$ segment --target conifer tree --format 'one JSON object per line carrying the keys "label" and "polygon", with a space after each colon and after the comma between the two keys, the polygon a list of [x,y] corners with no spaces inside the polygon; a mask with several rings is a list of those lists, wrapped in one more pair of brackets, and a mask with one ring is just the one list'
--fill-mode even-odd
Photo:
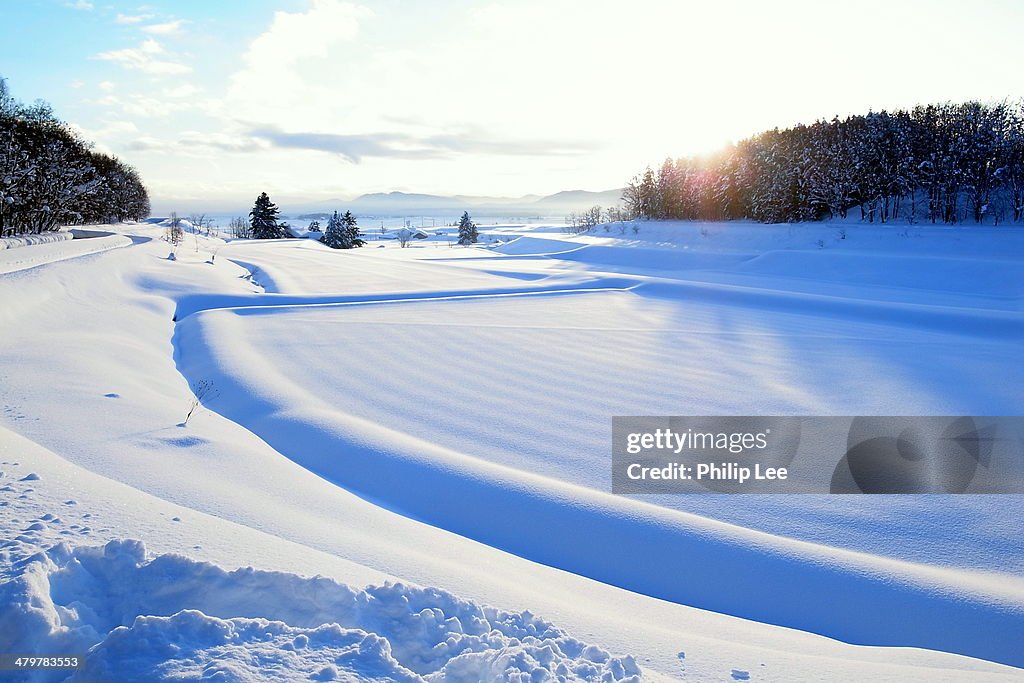
{"label": "conifer tree", "polygon": [[255,204],[249,215],[250,215],[254,239],[272,239],[286,236],[284,230],[278,225],[277,218],[280,209],[272,203],[267,193],[263,192],[256,200]]}
{"label": "conifer tree", "polygon": [[346,211],[344,215],[339,215],[336,210],[328,222],[326,230],[321,240],[325,245],[335,249],[349,249],[363,246],[366,242],[360,238],[361,234],[357,225],[357,219],[350,211]]}
{"label": "conifer tree", "polygon": [[365,245],[365,241],[361,239],[361,233],[358,227],[356,217],[350,211],[346,211],[341,220],[344,232],[344,236],[346,244],[343,248],[357,248]]}
{"label": "conifer tree", "polygon": [[342,220],[336,210],[328,221],[326,228],[320,241],[330,248],[336,249],[345,248],[345,235]]}
{"label": "conifer tree", "polygon": [[465,212],[461,218],[458,226],[459,238],[458,243],[463,245],[476,243],[478,240],[478,232],[477,227],[470,218],[468,212]]}

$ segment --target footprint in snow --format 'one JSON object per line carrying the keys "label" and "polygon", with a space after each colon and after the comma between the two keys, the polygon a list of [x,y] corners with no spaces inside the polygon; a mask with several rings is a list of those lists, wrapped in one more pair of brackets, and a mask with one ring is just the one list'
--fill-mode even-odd
{"label": "footprint in snow", "polygon": [[181,518],[176,516],[172,518],[171,521],[176,522],[181,522]]}
{"label": "footprint in snow", "polygon": [[20,479],[20,481],[35,481],[40,479],[39,475],[33,472]]}
{"label": "footprint in snow", "polygon": [[76,505],[77,503],[78,502],[72,499],[71,499],[64,501],[64,505],[71,506]]}
{"label": "footprint in snow", "polygon": [[750,680],[750,675],[748,671],[738,670],[733,669],[731,673],[733,680],[740,681],[745,681]]}
{"label": "footprint in snow", "polygon": [[120,398],[120,394],[112,392],[104,394],[104,397],[112,399],[116,399]]}

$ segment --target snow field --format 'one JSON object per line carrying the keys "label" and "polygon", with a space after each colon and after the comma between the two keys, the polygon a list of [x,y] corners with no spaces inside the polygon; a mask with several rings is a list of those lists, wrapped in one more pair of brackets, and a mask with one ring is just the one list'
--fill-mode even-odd
{"label": "snow field", "polygon": [[[275,662],[298,667],[303,677],[399,677],[375,635],[356,624],[291,623],[245,579],[256,574],[269,585],[304,585],[300,574],[322,573],[341,589],[389,580],[435,587],[453,600],[498,605],[508,614],[537,613],[612,653],[632,653],[647,678],[982,680],[1016,677],[1020,671],[979,660],[920,649],[858,647],[770,624],[793,618],[819,619],[824,631],[849,624],[849,640],[919,637],[935,646],[1006,661],[1021,623],[1019,497],[869,500],[828,497],[656,500],[649,506],[602,495],[606,445],[593,416],[621,401],[661,412],[710,412],[771,406],[868,407],[913,396],[919,409],[1020,408],[1012,335],[928,327],[890,317],[816,314],[671,292],[679,280],[740,287],[738,268],[756,253],[693,270],[643,270],[621,254],[616,267],[537,254],[505,255],[479,249],[383,249],[338,255],[306,241],[227,245],[201,239],[201,254],[182,248],[172,264],[156,229],[138,227],[135,247],[14,274],[0,280],[8,305],[0,311],[3,424],[90,470],[133,486],[101,496],[94,513],[111,520],[87,538],[60,538],[63,501],[38,499],[51,475],[30,461],[40,481],[12,480],[0,518],[24,557],[36,556],[38,593],[58,606],[73,592],[90,593],[74,564],[104,567],[109,585],[139,585],[155,562],[188,584],[224,576],[223,592],[239,600],[218,614],[201,589],[165,603],[152,596],[104,639],[89,666],[125,664],[127,648],[143,647],[137,670],[145,677],[204,671],[246,681],[248,660],[275,672]],[[512,548],[550,565],[614,570],[618,576],[691,591],[691,602],[730,610],[743,601],[722,592],[712,573],[737,576],[744,595],[815,576],[800,589],[827,591],[829,580],[862,592],[824,605],[783,603],[757,623],[658,600],[514,556]],[[1019,303],[986,289],[946,292],[881,283],[854,298],[977,310],[1012,315]],[[460,673],[454,657],[442,670],[455,681],[550,662],[581,672],[595,662],[559,645],[562,657],[546,655],[554,633],[527,656],[511,642]],[[216,376],[217,394],[182,428],[190,391],[179,370],[191,381]],[[650,240],[558,239],[573,249],[598,242],[621,249],[686,247],[641,231]],[[318,643],[305,668],[286,646],[302,636]],[[789,278],[756,275],[771,292],[799,291]],[[134,519],[164,505],[186,510],[140,526]],[[776,534],[811,537],[816,546],[723,524],[714,517]],[[940,634],[943,610],[966,619],[964,629]],[[816,295],[842,295],[825,268]],[[985,237],[965,241],[970,257],[987,258]],[[640,387],[678,388],[684,375],[691,389],[658,397]],[[610,536],[578,537],[578,530],[607,523]],[[649,555],[664,538],[683,557]],[[255,294],[250,272],[262,272],[269,294]],[[17,443],[22,464],[29,446],[0,431],[0,445]],[[947,385],[932,367],[937,360],[956,373]],[[38,377],[60,376],[60,400]],[[28,565],[6,555],[2,566],[13,575]],[[41,577],[69,588],[69,594],[48,594]],[[939,259],[950,258],[930,237],[920,242]],[[855,392],[865,377],[877,384],[866,400]],[[81,548],[81,541],[115,541],[110,550]],[[682,367],[652,386],[651,379],[682,360]],[[787,238],[772,230],[771,247],[785,249]],[[466,402],[475,407],[466,419],[452,418]],[[1003,257],[1017,258],[1012,233]],[[391,659],[410,670],[392,642]],[[564,424],[546,434],[552,413]],[[847,619],[842,599],[860,615]],[[190,652],[170,663],[168,651]],[[813,265],[817,251],[797,257]],[[681,514],[695,508],[709,519]]]}

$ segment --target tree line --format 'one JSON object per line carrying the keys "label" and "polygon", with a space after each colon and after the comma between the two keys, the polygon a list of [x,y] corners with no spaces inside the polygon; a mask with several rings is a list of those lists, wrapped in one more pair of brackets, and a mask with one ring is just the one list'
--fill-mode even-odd
{"label": "tree line", "polygon": [[667,159],[656,172],[649,167],[631,180],[623,190],[624,210],[629,216],[662,219],[749,219],[769,223],[845,218],[854,211],[866,222],[898,220],[951,224],[969,221],[997,224],[1024,219],[1024,106],[1019,102],[984,103],[968,102],[919,106],[910,110],[882,111],[763,132],[708,157]]}
{"label": "tree line", "polygon": [[[273,239],[294,237],[289,225],[278,220],[280,209],[270,198],[266,192],[262,192],[255,201],[253,208],[249,213],[249,222],[239,217],[231,220],[230,227],[234,237],[258,239]],[[336,249],[349,249],[361,247],[366,244],[356,218],[350,211],[340,214],[335,210],[328,220],[326,230],[322,229],[318,220],[313,220],[306,231],[313,233],[321,233],[320,241],[329,247]]]}
{"label": "tree line", "polygon": [[27,106],[11,97],[4,79],[0,78],[0,236],[52,231],[69,224],[104,223],[143,219],[149,215],[150,205],[147,191],[136,170],[114,157],[94,150],[91,143],[84,140],[66,123],[57,118],[49,104],[40,101]]}
{"label": "tree line", "polygon": [[[231,234],[236,238],[259,239],[273,239],[294,237],[288,224],[278,221],[280,209],[270,198],[266,192],[262,192],[257,198],[246,222],[242,217],[233,218],[230,223]],[[319,220],[313,219],[307,229],[307,233],[320,233],[319,241],[329,247],[336,249],[349,249],[361,247],[366,244],[356,216],[350,211],[345,211],[343,215],[336,211],[327,220],[326,228],[321,228]],[[472,220],[468,212],[464,212],[458,224],[458,243],[464,245],[478,243],[479,235],[478,227]],[[396,236],[402,247],[406,247],[413,233],[407,229],[402,229]],[[309,214],[308,217],[321,214]],[[385,232],[382,223],[381,232]]]}

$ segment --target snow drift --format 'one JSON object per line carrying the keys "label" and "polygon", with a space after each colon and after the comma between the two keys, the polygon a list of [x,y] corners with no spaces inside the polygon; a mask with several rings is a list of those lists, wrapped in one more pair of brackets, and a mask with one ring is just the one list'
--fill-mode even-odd
{"label": "snow drift", "polygon": [[232,571],[172,553],[149,558],[141,541],[120,540],[98,547],[73,547],[62,543],[18,561],[19,574],[0,586],[0,652],[89,652],[85,667],[70,680],[176,680],[217,675],[222,680],[367,680],[472,682],[494,680],[639,681],[640,671],[632,657],[614,657],[599,647],[576,640],[530,612],[508,613],[464,600],[442,590],[395,584],[355,589],[326,578],[304,578],[294,574],[243,569]]}
{"label": "snow drift", "polygon": [[0,238],[0,250],[11,249],[22,247],[64,241],[73,239],[74,235],[70,232],[66,231],[60,231],[41,234],[29,235],[24,235]]}

